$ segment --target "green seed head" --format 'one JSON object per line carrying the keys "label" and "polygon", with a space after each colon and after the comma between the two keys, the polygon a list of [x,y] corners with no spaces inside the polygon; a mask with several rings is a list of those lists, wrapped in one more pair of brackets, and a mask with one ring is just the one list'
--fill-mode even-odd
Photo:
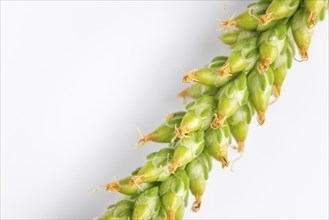
{"label": "green seed head", "polygon": [[169,172],[173,173],[174,172],[175,172],[177,168],[184,166],[193,160],[201,153],[204,148],[204,130],[200,130],[189,134],[183,138],[179,140],[175,146],[175,150],[172,159],[171,163],[169,165]]}
{"label": "green seed head", "polygon": [[262,24],[266,24],[271,21],[276,20],[278,20],[284,18],[289,17],[294,14],[294,12],[298,9],[300,1],[301,0],[273,0],[268,7],[265,14],[264,15],[260,17],[260,21]]}
{"label": "green seed head", "polygon": [[254,111],[249,101],[248,103],[244,105],[239,108],[227,121],[229,125],[231,133],[238,145],[238,152],[243,152],[244,150],[244,143],[247,136],[247,135],[249,124],[254,113]]}
{"label": "green seed head", "polygon": [[208,153],[204,151],[195,159],[191,162],[190,162],[186,168],[186,172],[189,178],[190,182],[190,189],[191,193],[195,196],[195,201],[192,207],[192,211],[196,212],[200,209],[201,203],[201,199],[205,189],[206,181],[208,178],[208,174],[211,169],[212,164],[211,162],[211,158]]}
{"label": "green seed head", "polygon": [[268,69],[265,73],[261,74],[258,72],[257,68],[254,68],[251,72],[248,77],[248,86],[250,99],[253,106],[257,112],[258,116],[258,122],[261,126],[265,121],[265,113],[269,104],[269,102],[272,90],[274,79],[273,72],[271,68]]}
{"label": "green seed head", "polygon": [[285,45],[287,32],[287,25],[285,24],[281,24],[272,29],[267,31],[262,34],[261,35],[258,40],[260,61],[258,65],[258,68],[260,72],[265,72],[269,67],[278,57],[281,53]]}
{"label": "green seed head", "polygon": [[229,163],[227,156],[227,151],[228,147],[231,142],[231,133],[229,127],[229,126],[226,121],[221,128],[217,129],[210,128],[206,131],[205,135],[206,147],[207,152],[212,156],[218,161],[222,162],[222,168],[228,167]]}
{"label": "green seed head", "polygon": [[316,21],[322,10],[325,6],[327,0],[304,0],[303,3],[303,5],[308,12],[309,12],[308,21],[308,27],[312,27],[315,25]]}
{"label": "green seed head", "polygon": [[308,27],[308,19],[307,14],[304,9],[301,8],[296,12],[292,18],[291,23],[291,27],[293,36],[295,40],[297,46],[300,52],[301,57],[304,61],[308,59],[308,50],[313,34],[313,29]]}
{"label": "green seed head", "polygon": [[217,60],[213,61],[209,64],[204,67],[197,69],[195,69],[189,72],[184,76],[183,81],[184,82],[192,82],[208,86],[212,86],[219,87],[227,83],[232,77],[223,77],[218,74],[219,70],[227,60],[227,57],[218,57]]}
{"label": "green seed head", "polygon": [[139,131],[140,135],[141,135],[141,139],[138,141],[137,146],[141,147],[142,146],[146,143],[150,141],[161,143],[170,143],[173,138],[175,135],[175,127],[179,125],[185,113],[185,112],[180,111],[182,112],[176,112],[169,115],[164,123],[162,124],[155,130],[149,134],[145,136]]}
{"label": "green seed head", "polygon": [[214,112],[215,106],[216,106],[215,102],[215,98],[212,96],[203,96],[203,97],[193,102],[189,103],[186,107],[187,112],[184,116],[179,127],[179,128],[176,129],[176,136],[179,138],[183,138],[186,134],[202,129],[200,130],[205,130],[210,125]]}
{"label": "green seed head", "polygon": [[260,2],[252,4],[248,6],[248,11],[245,12],[232,19],[232,18],[226,21],[222,21],[220,25],[224,26],[223,29],[227,30],[231,27],[234,26],[242,29],[249,30],[253,30],[262,31],[266,30],[275,25],[275,21],[271,21],[265,24],[261,23],[260,20],[260,16],[263,15],[268,7],[269,3],[268,1],[260,1]]}
{"label": "green seed head", "polygon": [[160,189],[159,193],[161,197],[162,205],[165,210],[167,215],[167,219],[174,219],[174,217],[176,213],[180,206],[184,205],[184,202],[187,191],[188,193],[189,181],[188,176],[184,170],[180,170],[175,173],[175,174],[171,176],[165,181],[160,185]]}
{"label": "green seed head", "polygon": [[195,84],[182,91],[182,92],[178,94],[178,97],[182,97],[185,101],[186,100],[189,98],[197,99],[202,97],[205,96],[211,96],[215,95],[218,91],[218,88],[213,86],[208,86],[197,84]]}
{"label": "green seed head", "polygon": [[136,200],[133,212],[132,217],[133,220],[142,220],[151,219],[158,214],[159,211],[161,206],[161,201],[159,195],[159,187],[154,187],[152,188],[147,190],[140,195]]}
{"label": "green seed head", "polygon": [[240,41],[244,40],[249,39],[252,37],[256,36],[257,34],[256,32],[240,29],[236,29],[231,31],[223,33],[220,38],[223,43],[230,45],[232,45]]}
{"label": "green seed head", "polygon": [[227,77],[231,74],[237,73],[244,70],[245,71],[249,71],[256,62],[258,57],[257,46],[257,37],[252,37],[252,38],[237,42],[237,43],[232,46],[232,52],[225,64],[221,67],[219,69],[218,74],[223,77]]}
{"label": "green seed head", "polygon": [[130,184],[132,185],[136,185],[138,188],[140,183],[147,183],[159,181],[162,181],[168,178],[170,174],[166,171],[168,168],[168,164],[171,159],[174,152],[174,149],[170,148],[164,148],[157,152],[152,153],[147,156],[147,161],[145,165],[141,168],[137,174],[130,179]]}
{"label": "green seed head", "polygon": [[217,111],[217,113],[214,120],[213,119],[212,127],[215,128],[219,128],[223,125],[224,121],[236,112],[240,106],[245,105],[248,99],[248,92],[246,76],[245,74],[242,74],[219,90],[218,96]]}
{"label": "green seed head", "polygon": [[131,186],[130,181],[132,177],[132,176],[128,176],[128,177],[105,184],[105,187],[107,191],[116,191],[120,193],[125,195],[134,196],[138,195],[144,191],[154,186],[154,183],[142,183],[138,185],[140,186],[132,185]]}

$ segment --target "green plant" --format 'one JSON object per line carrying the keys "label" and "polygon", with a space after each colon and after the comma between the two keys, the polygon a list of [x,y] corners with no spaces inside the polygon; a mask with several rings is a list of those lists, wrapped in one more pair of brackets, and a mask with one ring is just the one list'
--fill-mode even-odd
{"label": "green plant", "polygon": [[212,166],[212,158],[220,162],[223,168],[229,166],[229,160],[227,152],[233,138],[237,143],[239,153],[244,151],[248,127],[255,112],[259,125],[263,125],[265,121],[265,115],[272,95],[277,99],[281,95],[281,90],[287,71],[291,67],[295,52],[295,44],[303,61],[308,59],[308,50],[312,38],[313,28],[317,21],[324,19],[328,4],[328,0],[261,0],[249,6],[247,11],[235,17],[221,22],[223,29],[228,30],[232,27],[239,28],[223,34],[220,39],[231,47],[232,53],[229,57],[221,56],[215,57],[208,65],[188,72],[183,78],[183,82],[190,83],[197,83],[178,94],[184,98],[196,99],[185,106],[187,110],[170,114],[165,122],[152,132],[145,136],[140,132],[141,138],[138,142],[139,147],[150,141],[169,144],[169,147],[147,155],[147,162],[127,177],[104,185],[107,191],[116,191],[128,196],[123,200],[110,206],[106,212],[100,219],[182,219],[190,189],[196,200],[192,206],[192,211],[199,211],[207,179]]}

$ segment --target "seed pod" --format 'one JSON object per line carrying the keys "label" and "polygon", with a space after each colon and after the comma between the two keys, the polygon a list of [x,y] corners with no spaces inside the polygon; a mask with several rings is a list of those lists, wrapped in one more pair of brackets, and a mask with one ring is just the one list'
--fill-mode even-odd
{"label": "seed pod", "polygon": [[189,134],[183,138],[178,141],[175,146],[174,154],[173,155],[170,163],[168,167],[169,167],[169,172],[171,173],[175,172],[178,168],[184,166],[193,160],[201,153],[204,148],[204,130],[200,130]]}
{"label": "seed pod", "polygon": [[146,143],[150,141],[161,143],[170,143],[173,138],[175,135],[175,127],[179,125],[180,124],[182,119],[185,114],[186,113],[182,111],[180,112],[176,112],[171,114],[167,116],[166,122],[162,124],[155,130],[149,134],[145,136],[138,130],[142,138],[138,141],[137,146],[141,147],[142,146]]}
{"label": "seed pod", "polygon": [[296,12],[292,18],[291,23],[291,27],[293,36],[297,46],[300,52],[301,57],[304,61],[308,59],[308,49],[310,45],[313,34],[313,29],[308,27],[308,21],[307,13],[301,8]]}
{"label": "seed pod", "polygon": [[305,8],[309,13],[308,22],[308,27],[311,28],[315,25],[316,21],[316,20],[318,16],[321,12],[325,5],[327,0],[304,0],[303,3],[303,4]]}
{"label": "seed pod", "polygon": [[157,152],[152,153],[147,156],[147,161],[145,165],[139,170],[137,174],[133,176],[130,180],[130,184],[132,185],[136,185],[138,188],[140,183],[149,183],[159,181],[163,181],[169,177],[170,173],[164,171],[168,170],[168,164],[172,157],[174,150],[175,149],[169,148],[164,148]]}
{"label": "seed pod", "polygon": [[[130,181],[133,176],[129,176],[119,180],[115,180],[115,181],[105,184],[106,191],[113,192],[111,191],[116,191],[120,193],[125,195],[134,196],[138,195],[144,191],[154,186],[154,183],[142,183],[137,186],[138,185],[132,185],[131,186]],[[137,172],[131,175],[135,175],[139,172]]]}
{"label": "seed pod", "polygon": [[222,42],[228,45],[233,45],[238,42],[244,40],[249,39],[252,37],[256,36],[257,34],[256,32],[240,29],[234,29],[234,30],[227,32],[223,34],[222,34],[220,38]]}
{"label": "seed pod", "polygon": [[249,124],[250,124],[252,117],[254,113],[253,107],[251,106],[250,102],[246,102],[248,103],[244,105],[239,108],[227,121],[229,125],[231,134],[232,134],[238,145],[238,152],[243,152],[244,150],[244,146],[245,140],[247,136]]}
{"label": "seed pod", "polygon": [[224,60],[221,56],[220,59],[214,61],[204,67],[197,69],[195,69],[187,73],[183,78],[183,82],[189,83],[190,82],[198,83],[199,84],[209,86],[219,87],[230,81],[232,77],[223,77],[219,75],[218,76],[219,67],[220,67],[226,62],[227,58],[226,56]]}
{"label": "seed pod", "polygon": [[109,207],[108,206],[108,211],[98,220],[106,220],[125,219],[131,219],[132,214],[134,205],[134,202],[128,199],[125,199],[118,202],[118,203]]}
{"label": "seed pod", "polygon": [[221,128],[217,129],[210,128],[206,131],[205,135],[206,147],[207,152],[218,161],[222,162],[222,168],[228,167],[229,163],[227,156],[227,153],[228,147],[231,142],[231,135],[230,131],[229,126],[225,121],[223,125]]}
{"label": "seed pod", "polygon": [[136,200],[133,212],[132,217],[133,220],[144,220],[151,219],[158,214],[159,211],[161,206],[161,200],[159,196],[159,187],[154,187],[152,188],[147,190],[140,195]]}
{"label": "seed pod", "polygon": [[269,104],[269,102],[272,90],[274,79],[272,68],[269,68],[265,73],[261,74],[260,75],[256,67],[251,72],[248,77],[248,84],[249,94],[250,100],[257,113],[258,117],[258,121],[259,125],[263,125],[265,121],[265,113]]}
{"label": "seed pod", "polygon": [[232,52],[225,64],[219,68],[218,73],[219,75],[223,77],[227,77],[231,74],[237,73],[241,71],[248,71],[253,67],[256,62],[258,57],[257,44],[257,37],[251,37],[253,38],[243,40],[238,42],[232,46]]}
{"label": "seed pod", "polygon": [[202,96],[204,97],[200,98],[193,102],[189,103],[186,107],[187,111],[182,120],[179,127],[176,130],[176,137],[181,138],[185,137],[185,135],[198,130],[205,130],[210,125],[214,112],[215,106],[216,108],[215,98],[212,96]]}
{"label": "seed pod", "polygon": [[186,169],[185,169],[190,181],[189,183],[191,193],[195,196],[195,201],[193,204],[192,209],[195,213],[196,212],[200,209],[201,203],[201,199],[205,189],[206,181],[208,178],[208,174],[210,171],[212,167],[212,163],[211,158],[207,152],[203,151],[199,156],[187,165]]}
{"label": "seed pod", "polygon": [[189,99],[187,98],[192,98],[196,99],[200,98],[204,96],[212,96],[214,95],[218,92],[218,88],[213,86],[208,86],[197,84],[196,84],[187,88],[178,94],[178,97],[182,97],[185,100]]}
{"label": "seed pod", "polygon": [[260,17],[260,23],[264,24],[264,25],[274,20],[278,20],[284,18],[292,16],[299,6],[300,0],[273,0],[268,7],[264,15]]}
{"label": "seed pod", "polygon": [[180,206],[184,205],[186,193],[188,192],[189,182],[188,176],[184,170],[180,170],[175,173],[175,174],[171,176],[165,181],[160,185],[160,189],[159,193],[161,197],[162,205],[166,212],[167,216],[166,220],[171,220],[175,219],[175,216],[177,211],[180,207]]}
{"label": "seed pod", "polygon": [[280,55],[285,44],[286,37],[287,33],[287,25],[285,24],[279,24],[273,29],[267,31],[261,34],[258,40],[259,48],[259,52],[260,60],[258,64],[258,70],[262,73],[266,71],[269,67],[278,57]]}
{"label": "seed pod", "polygon": [[258,31],[263,31],[268,29],[274,26],[276,22],[274,21],[269,22],[265,24],[261,22],[260,21],[260,16],[264,14],[269,5],[269,2],[264,1],[260,1],[260,2],[253,4],[249,5],[248,7],[248,11],[245,12],[241,14],[234,18],[231,18],[227,20],[221,21],[220,26],[224,26],[223,27],[222,29],[227,30],[231,27],[233,26],[239,28],[247,30]]}
{"label": "seed pod", "polygon": [[248,99],[248,92],[246,74],[243,73],[231,82],[226,85],[222,88],[220,90],[218,94],[217,112],[213,121],[211,125],[214,128],[218,128],[222,127],[226,119],[228,118],[236,112],[238,108],[246,103]]}
{"label": "seed pod", "polygon": [[290,53],[289,50],[289,48],[286,48],[286,51],[283,51],[276,61],[275,61],[271,67],[272,67],[274,79],[273,92],[276,99],[280,96],[281,92],[281,88],[285,78],[286,77],[288,60],[287,52]]}

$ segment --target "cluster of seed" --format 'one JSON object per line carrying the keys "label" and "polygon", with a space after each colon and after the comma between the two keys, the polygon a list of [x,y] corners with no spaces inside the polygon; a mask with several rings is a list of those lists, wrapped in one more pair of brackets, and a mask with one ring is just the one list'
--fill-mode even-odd
{"label": "cluster of seed", "polygon": [[212,166],[212,158],[220,162],[223,168],[229,166],[228,151],[233,136],[237,144],[237,151],[243,153],[249,124],[255,112],[260,126],[265,122],[265,115],[272,95],[277,99],[280,95],[283,82],[288,68],[290,68],[295,54],[295,44],[299,50],[302,60],[308,59],[308,50],[313,32],[313,27],[318,20],[322,20],[328,7],[328,0],[262,0],[249,6],[247,11],[235,17],[220,23],[226,31],[234,26],[234,30],[224,33],[220,38],[224,43],[231,46],[232,54],[228,57],[220,56],[215,58],[206,66],[190,71],[184,76],[183,81],[197,83],[178,94],[184,98],[196,99],[188,104],[185,111],[177,112],[169,115],[164,123],[151,133],[145,136],[141,133],[142,137],[137,144],[141,146],[150,141],[161,143],[168,143],[170,146],[148,155],[146,163],[125,178],[111,182],[105,185],[106,191],[116,191],[127,196],[124,200],[110,206],[100,220],[119,219],[168,219],[182,219],[190,190],[195,197],[195,201],[192,207],[193,212],[199,210],[207,178]]}

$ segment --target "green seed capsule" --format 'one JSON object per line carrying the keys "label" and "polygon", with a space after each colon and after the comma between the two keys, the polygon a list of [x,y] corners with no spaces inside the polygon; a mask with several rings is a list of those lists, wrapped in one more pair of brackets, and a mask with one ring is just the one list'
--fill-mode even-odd
{"label": "green seed capsule", "polygon": [[154,186],[154,183],[142,183],[137,186],[135,185],[131,185],[130,182],[132,176],[128,176],[128,177],[105,184],[106,191],[113,192],[111,191],[116,191],[120,193],[125,195],[134,196],[138,195],[144,191]]}
{"label": "green seed capsule", "polygon": [[285,42],[287,33],[287,25],[285,24],[279,24],[278,26],[261,34],[258,41],[259,47],[259,52],[260,60],[258,64],[258,70],[262,73],[266,71],[269,67],[278,57],[281,53],[284,46],[285,46]]}
{"label": "green seed capsule", "polygon": [[195,196],[195,201],[193,204],[192,209],[195,213],[196,212],[200,209],[202,196],[204,192],[206,183],[206,181],[208,178],[208,174],[210,171],[212,167],[212,163],[211,158],[208,153],[204,151],[195,159],[187,165],[186,169],[185,169],[190,181],[190,189],[191,193]]}
{"label": "green seed capsule", "polygon": [[203,85],[210,86],[219,87],[225,84],[233,78],[231,77],[223,77],[219,75],[218,74],[219,68],[226,62],[227,58],[226,56],[226,59],[222,59],[212,62],[204,67],[197,69],[195,69],[187,73],[183,78],[183,82],[187,83],[192,82],[197,83]]}
{"label": "green seed capsule", "polygon": [[116,204],[109,207],[108,206],[108,211],[98,220],[106,220],[125,219],[131,219],[132,213],[133,212],[134,202],[128,199],[127,199],[120,201]]}
{"label": "green seed capsule", "polygon": [[223,34],[222,34],[220,38],[222,42],[228,45],[232,45],[238,42],[244,40],[252,38],[250,37],[254,37],[258,34],[256,32],[241,29],[237,29],[230,31]]}
{"label": "green seed capsule", "polygon": [[138,141],[137,146],[141,147],[142,146],[146,143],[150,141],[161,143],[170,143],[173,138],[175,135],[175,127],[179,125],[180,124],[182,119],[185,114],[185,112],[176,112],[167,116],[166,122],[162,124],[155,130],[149,134],[145,136],[138,130],[142,138]]}
{"label": "green seed capsule", "polygon": [[315,25],[316,21],[316,20],[318,16],[321,12],[322,10],[325,6],[327,0],[304,0],[303,3],[304,6],[307,11],[309,12],[308,23],[309,28],[313,27]]}
{"label": "green seed capsule", "polygon": [[230,117],[232,115],[237,111],[239,107],[245,105],[248,99],[248,92],[246,74],[243,73],[231,82],[226,85],[222,88],[220,90],[218,94],[217,112],[213,121],[211,125],[214,128],[218,128],[222,127],[226,119]]}
{"label": "green seed capsule", "polygon": [[165,171],[168,170],[168,164],[171,159],[174,152],[174,149],[170,148],[164,148],[157,152],[152,153],[147,156],[147,161],[145,165],[141,168],[137,174],[130,179],[130,184],[132,185],[136,185],[138,188],[140,183],[149,183],[159,181],[163,181],[169,177],[170,175],[171,174]]}
{"label": "green seed capsule", "polygon": [[260,16],[264,14],[269,5],[269,2],[264,1],[260,1],[260,2],[253,4],[252,4],[248,6],[249,10],[241,14],[234,18],[231,18],[227,20],[221,21],[220,26],[223,26],[222,29],[227,30],[231,27],[233,26],[239,28],[247,30],[260,31],[264,31],[274,26],[276,22],[277,21],[272,21],[265,24],[261,22],[260,21]]}
{"label": "green seed capsule", "polygon": [[197,84],[195,84],[182,91],[182,92],[178,94],[178,97],[182,97],[185,101],[186,100],[189,98],[197,99],[202,97],[205,96],[211,96],[215,95],[218,91],[218,88],[213,86],[208,86]]}
{"label": "green seed capsule", "polygon": [[176,130],[176,137],[181,138],[183,138],[185,135],[198,130],[205,130],[210,125],[214,112],[215,106],[216,108],[215,98],[212,96],[202,96],[204,97],[200,98],[193,102],[189,103],[186,107],[187,111],[182,120],[179,127]]}
{"label": "green seed capsule", "polygon": [[161,197],[162,205],[166,212],[167,216],[167,220],[171,220],[175,219],[175,217],[176,213],[183,204],[184,206],[186,193],[188,192],[189,182],[188,176],[184,170],[180,170],[171,176],[165,181],[160,185],[160,189],[159,193]]}
{"label": "green seed capsule", "polygon": [[206,147],[207,152],[212,156],[218,161],[222,162],[222,168],[228,167],[229,163],[227,156],[228,146],[230,145],[231,141],[231,133],[228,125],[225,121],[223,125],[221,128],[217,129],[210,128],[207,130],[205,135]]}
{"label": "green seed capsule", "polygon": [[175,172],[178,168],[184,166],[193,160],[201,153],[204,148],[204,130],[200,130],[189,134],[183,138],[179,140],[175,146],[175,150],[171,161],[169,165],[169,172],[171,173]]}
{"label": "green seed capsule", "polygon": [[256,62],[258,57],[257,44],[257,37],[252,37],[252,38],[237,42],[237,43],[232,46],[232,52],[225,64],[219,68],[218,73],[221,77],[227,77],[231,75],[232,74],[237,73],[241,71],[248,71],[253,67]]}
{"label": "green seed capsule", "polygon": [[152,188],[147,190],[140,195],[136,201],[135,204],[133,212],[132,217],[133,220],[144,220],[151,219],[158,214],[159,211],[161,206],[161,200],[159,196],[159,187],[154,187]]}
{"label": "green seed capsule", "polygon": [[301,8],[296,12],[292,18],[291,23],[292,33],[295,41],[300,52],[301,57],[304,61],[308,59],[308,49],[310,45],[313,34],[313,29],[308,27],[308,22],[307,13]]}
{"label": "green seed capsule", "polygon": [[272,90],[274,79],[272,68],[269,68],[265,73],[261,74],[258,72],[257,68],[254,68],[251,72],[248,77],[248,85],[250,100],[257,113],[258,117],[258,121],[259,125],[263,125],[265,121],[265,113],[269,104],[269,102]]}
{"label": "green seed capsule", "polygon": [[286,51],[283,52],[273,64],[271,67],[272,67],[274,79],[273,92],[276,99],[280,96],[281,92],[281,88],[286,76],[287,71],[288,59],[287,52],[290,53],[289,48],[287,48]]}
{"label": "green seed capsule", "polygon": [[254,111],[249,101],[248,103],[244,105],[239,108],[227,121],[229,125],[231,133],[238,145],[238,152],[243,152],[244,150],[244,146],[245,140],[247,136],[249,124],[250,124]]}
{"label": "green seed capsule", "polygon": [[299,6],[300,0],[273,0],[268,7],[264,15],[260,17],[260,22],[265,25],[266,24],[274,20],[279,20],[288,17],[292,16]]}

